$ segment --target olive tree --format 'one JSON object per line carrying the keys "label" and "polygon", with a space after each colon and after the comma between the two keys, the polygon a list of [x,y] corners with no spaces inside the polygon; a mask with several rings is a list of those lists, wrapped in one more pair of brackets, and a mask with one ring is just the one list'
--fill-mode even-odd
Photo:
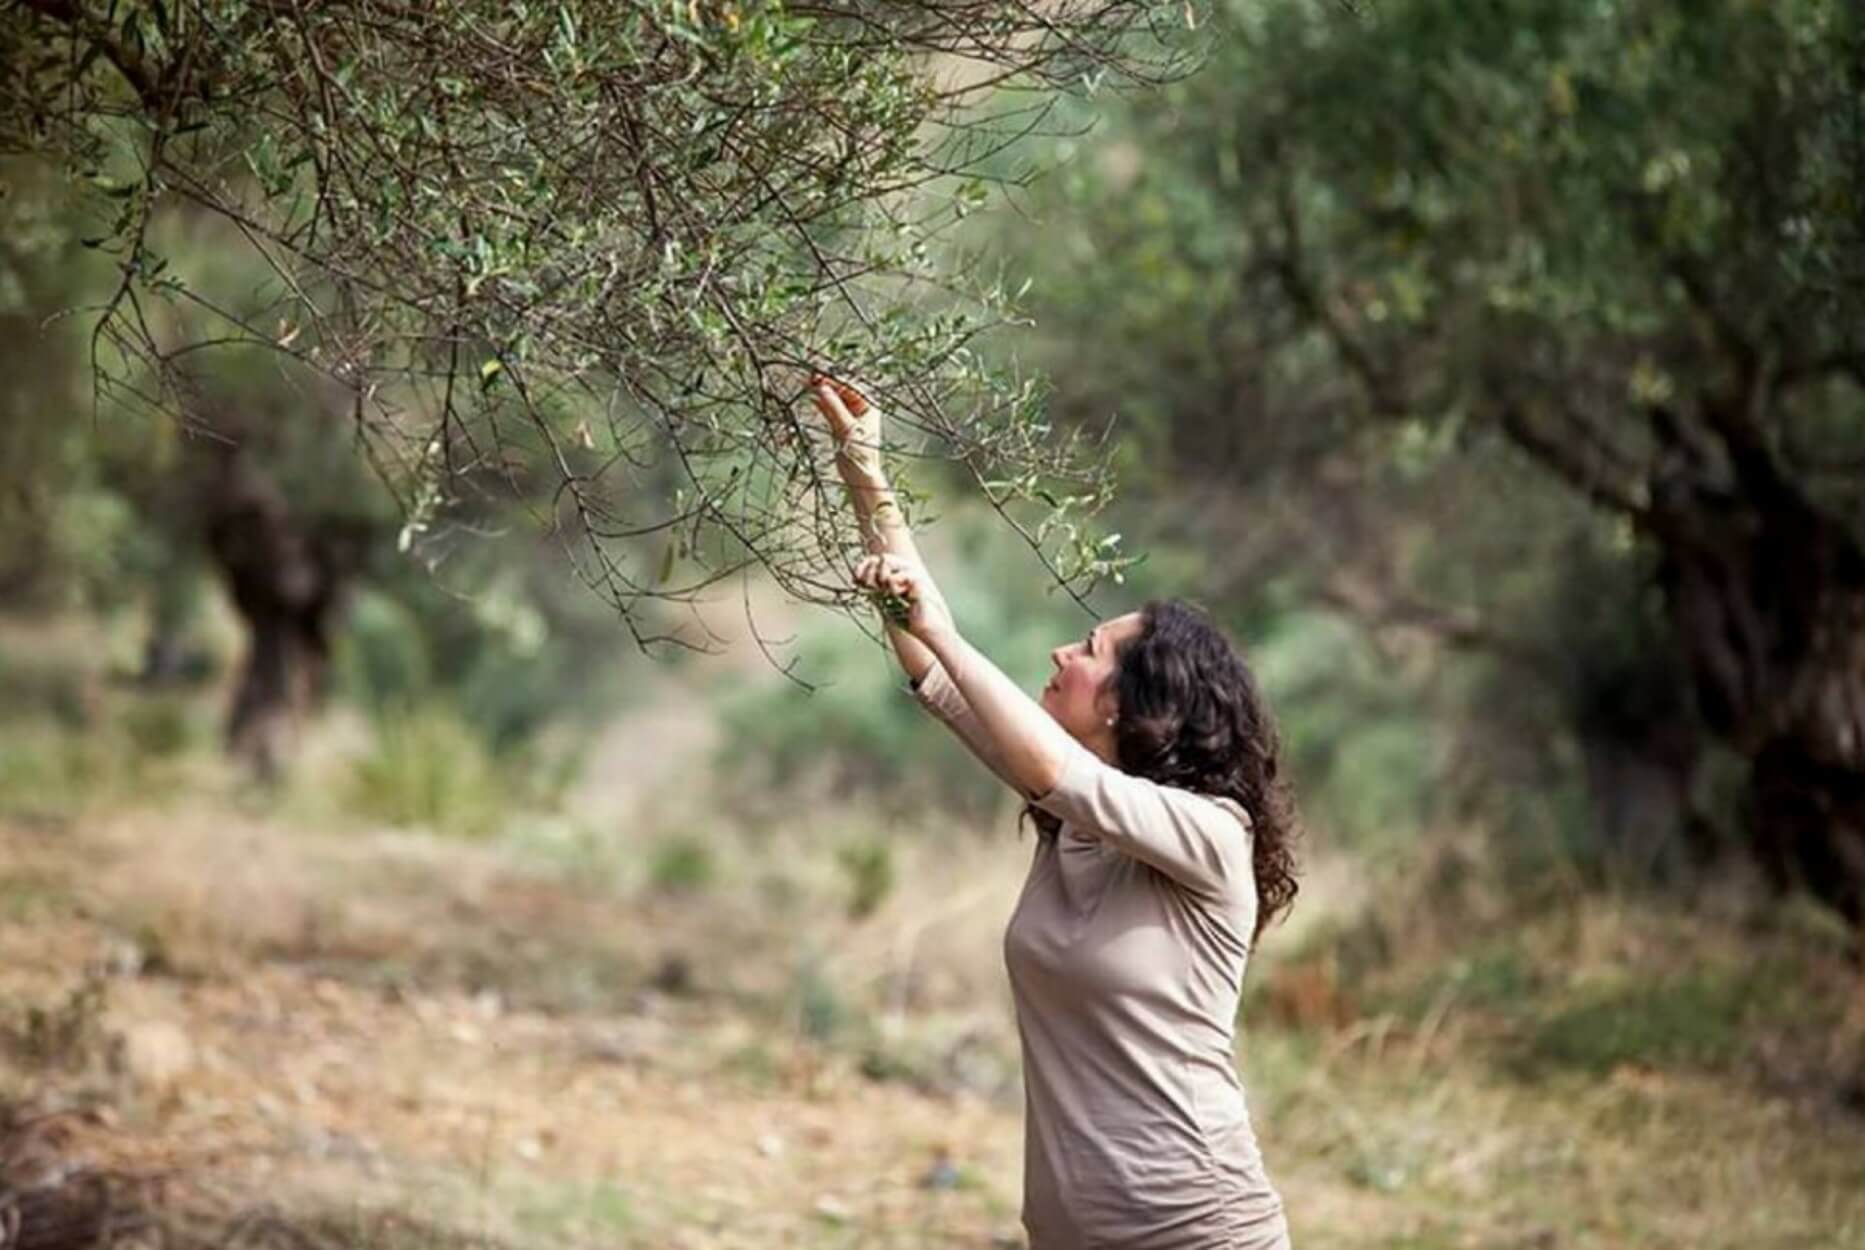
{"label": "olive tree", "polygon": [[[1357,500],[1326,501],[1366,478],[1340,465],[1375,457],[1430,465],[1448,483],[1463,464],[1506,455],[1560,490],[1599,523],[1590,527],[1589,577],[1615,573],[1629,585],[1567,608],[1628,615],[1626,634],[1645,630],[1628,617],[1654,603],[1657,628],[1645,642],[1666,652],[1631,688],[1617,658],[1575,654],[1603,644],[1601,629],[1550,630],[1529,664],[1621,674],[1597,696],[1676,712],[1652,741],[1687,763],[1697,726],[1742,763],[1742,822],[1766,868],[1865,925],[1865,9],[1838,0],[1383,1],[1359,21],[1293,0],[1234,2],[1211,66],[1157,96],[1136,99],[1126,121],[1071,174],[1082,204],[1078,237],[1064,237],[1078,306],[1120,330],[1083,371],[1150,398],[1163,431],[1155,445],[1202,475],[1257,482],[1301,476],[1327,514],[1352,515]],[[1440,538],[1400,551],[1376,530],[1361,537],[1411,569],[1437,557],[1432,550],[1530,552],[1549,512],[1536,501],[1487,498],[1480,511],[1442,505],[1481,498],[1473,489],[1430,502]],[[1461,584],[1479,589],[1435,602],[1411,594],[1368,605],[1438,629],[1447,638],[1506,652],[1516,640],[1466,608],[1482,604],[1481,581],[1519,588],[1540,571],[1492,558],[1468,568]]]}
{"label": "olive tree", "polygon": [[[641,643],[696,644],[645,607],[689,602],[714,582],[757,568],[810,602],[847,602],[848,534],[817,430],[794,411],[810,370],[827,368],[859,382],[887,407],[907,504],[918,503],[907,461],[922,455],[957,462],[1071,591],[1119,568],[1119,556],[1084,525],[1112,488],[1106,467],[1081,440],[1051,438],[1035,381],[988,365],[975,338],[1017,318],[1003,280],[950,255],[944,237],[1003,181],[1001,153],[1044,124],[1059,91],[1173,79],[1189,65],[1195,9],[1143,0],[913,0],[909,3],[538,0],[20,0],[0,8],[0,152],[64,177],[59,203],[76,245],[109,259],[105,289],[81,307],[97,400],[177,418],[220,466],[201,491],[228,498],[215,549],[250,557],[222,563],[255,635],[242,701],[284,702],[355,560],[353,536],[324,542],[246,451],[291,422],[337,426],[395,495],[401,547],[436,557],[467,534],[490,496],[520,501]],[[228,353],[276,355],[295,403],[229,403],[215,377]],[[208,273],[163,241],[193,231],[252,262]]]}

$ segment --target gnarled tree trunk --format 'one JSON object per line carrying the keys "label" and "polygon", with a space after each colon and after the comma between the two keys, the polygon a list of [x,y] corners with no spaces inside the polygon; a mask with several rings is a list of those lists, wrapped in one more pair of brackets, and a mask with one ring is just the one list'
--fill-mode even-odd
{"label": "gnarled tree trunk", "polygon": [[1701,494],[1665,501],[1667,528],[1679,538],[1665,545],[1663,575],[1671,618],[1694,677],[1699,704],[1711,728],[1751,761],[1748,820],[1762,865],[1781,889],[1800,885],[1841,912],[1855,927],[1865,927],[1865,552],[1856,536],[1804,496],[1777,481],[1758,498]]}
{"label": "gnarled tree trunk", "polygon": [[228,750],[267,780],[278,775],[295,728],[320,695],[329,658],[331,632],[349,582],[360,564],[363,546],[358,536],[328,524],[321,525],[296,513],[277,483],[236,446],[216,452],[216,468],[204,501],[206,544],[247,627],[248,646],[227,720]]}

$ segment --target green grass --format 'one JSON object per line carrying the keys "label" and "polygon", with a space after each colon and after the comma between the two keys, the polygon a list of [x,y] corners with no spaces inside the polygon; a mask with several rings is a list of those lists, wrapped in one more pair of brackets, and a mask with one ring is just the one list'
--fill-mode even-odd
{"label": "green grass", "polygon": [[627,1190],[611,1182],[601,1180],[592,1183],[544,1186],[521,1200],[514,1211],[514,1222],[524,1234],[545,1239],[545,1244],[558,1244],[567,1239],[594,1240],[613,1245],[616,1238],[626,1245],[639,1223],[635,1202]]}
{"label": "green grass", "polygon": [[1602,1076],[1624,1063],[1654,1067],[1727,1067],[1746,1050],[1745,1020],[1764,1003],[1763,988],[1746,978],[1694,973],[1673,980],[1631,979],[1622,984],[1585,991],[1538,1022],[1527,1039],[1526,1058],[1531,1063]]}
{"label": "green grass", "polygon": [[847,908],[849,917],[858,921],[870,915],[884,903],[892,891],[895,879],[894,856],[891,844],[882,837],[867,837],[846,844],[837,851],[836,860],[846,879],[849,893]]}
{"label": "green grass", "polygon": [[452,708],[438,702],[389,708],[377,716],[375,748],[354,764],[349,799],[357,813],[398,826],[421,827],[444,833],[478,836],[495,831],[510,810],[510,797],[495,761],[483,742]]}
{"label": "green grass", "polygon": [[650,855],[647,878],[652,887],[662,894],[691,896],[703,893],[713,886],[718,876],[717,864],[711,847],[704,839],[686,834],[674,834],[661,838]]}

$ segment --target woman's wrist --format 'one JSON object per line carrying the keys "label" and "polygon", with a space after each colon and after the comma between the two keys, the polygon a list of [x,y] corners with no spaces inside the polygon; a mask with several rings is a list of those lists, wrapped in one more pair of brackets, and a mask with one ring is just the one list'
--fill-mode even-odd
{"label": "woman's wrist", "polygon": [[900,539],[910,534],[905,515],[896,499],[892,488],[884,484],[871,487],[851,487],[851,494],[863,543],[870,551],[888,549],[897,545]]}
{"label": "woman's wrist", "polygon": [[949,673],[956,669],[959,651],[965,644],[955,625],[950,623],[939,623],[914,636],[931,651]]}
{"label": "woman's wrist", "polygon": [[842,452],[837,452],[836,467],[846,486],[851,490],[870,491],[891,489],[884,470],[878,456],[866,455],[858,457],[852,457]]}

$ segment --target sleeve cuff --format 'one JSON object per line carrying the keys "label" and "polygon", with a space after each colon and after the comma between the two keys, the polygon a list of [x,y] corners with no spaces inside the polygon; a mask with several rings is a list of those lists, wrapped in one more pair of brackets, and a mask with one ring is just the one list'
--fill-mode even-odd
{"label": "sleeve cuff", "polygon": [[919,703],[941,719],[947,721],[958,719],[970,710],[962,694],[951,680],[939,662],[935,661],[918,682],[911,685],[912,694]]}

